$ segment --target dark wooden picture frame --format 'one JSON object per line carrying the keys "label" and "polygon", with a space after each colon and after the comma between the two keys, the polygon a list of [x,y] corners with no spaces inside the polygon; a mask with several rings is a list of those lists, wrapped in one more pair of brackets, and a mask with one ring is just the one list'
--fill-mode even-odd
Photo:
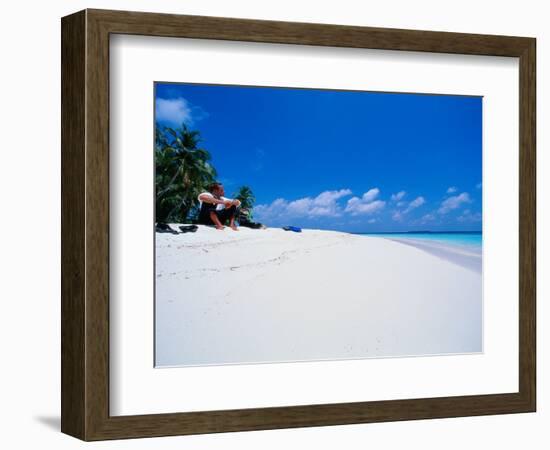
{"label": "dark wooden picture frame", "polygon": [[[296,23],[100,10],[86,10],[62,18],[62,373],[61,432],[86,440],[114,439],[390,421],[527,412],[536,411],[536,206],[535,189],[536,185],[535,64],[536,40],[531,38]],[[519,391],[514,393],[297,406],[128,416],[109,416],[109,38],[110,34],[124,34],[290,44],[496,56],[519,57],[519,165],[520,169],[519,204]]]}

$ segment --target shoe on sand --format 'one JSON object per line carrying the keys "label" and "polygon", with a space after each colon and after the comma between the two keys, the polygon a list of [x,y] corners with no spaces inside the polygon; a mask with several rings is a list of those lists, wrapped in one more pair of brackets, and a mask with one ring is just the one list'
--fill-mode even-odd
{"label": "shoe on sand", "polygon": [[192,232],[196,232],[198,230],[198,226],[196,225],[183,225],[179,226],[179,230],[180,229],[182,233]]}
{"label": "shoe on sand", "polygon": [[179,234],[178,233],[178,232],[170,227],[168,224],[162,223],[157,223],[155,228],[156,232],[163,233]]}

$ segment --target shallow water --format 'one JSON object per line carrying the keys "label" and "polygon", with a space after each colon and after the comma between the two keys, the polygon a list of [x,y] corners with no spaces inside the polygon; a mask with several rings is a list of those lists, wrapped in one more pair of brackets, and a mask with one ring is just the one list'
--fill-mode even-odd
{"label": "shallow water", "polygon": [[365,235],[384,238],[412,246],[443,259],[479,273],[482,272],[482,233],[371,233],[363,233]]}
{"label": "shallow water", "polygon": [[477,233],[469,232],[467,233],[372,233],[374,234],[366,233],[359,233],[373,236],[400,239],[418,239],[445,243],[453,245],[468,245],[482,248],[482,233]]}

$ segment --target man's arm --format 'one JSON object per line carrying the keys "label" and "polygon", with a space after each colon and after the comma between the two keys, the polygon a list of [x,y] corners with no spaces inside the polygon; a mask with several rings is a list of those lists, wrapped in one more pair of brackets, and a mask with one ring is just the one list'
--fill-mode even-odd
{"label": "man's arm", "polygon": [[237,199],[233,199],[222,197],[222,198],[228,207],[232,206],[233,205],[237,206],[237,207],[241,205],[241,202]]}
{"label": "man's arm", "polygon": [[222,203],[226,206],[224,207],[228,208],[234,205],[238,207],[241,203],[240,201],[236,199],[232,199],[224,197],[221,197]]}
{"label": "man's arm", "polygon": [[213,195],[205,193],[199,195],[198,199],[203,202],[211,204],[225,204],[225,201],[220,199],[215,198]]}

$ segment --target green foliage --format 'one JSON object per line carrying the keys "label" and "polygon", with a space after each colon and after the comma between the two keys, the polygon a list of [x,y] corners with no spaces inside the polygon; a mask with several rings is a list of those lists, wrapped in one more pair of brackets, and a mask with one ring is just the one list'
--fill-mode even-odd
{"label": "green foliage", "polygon": [[234,198],[240,200],[241,204],[241,210],[247,210],[249,219],[252,219],[252,210],[256,199],[251,188],[245,185],[240,187],[236,193],[234,194]]}
{"label": "green foliage", "polygon": [[217,175],[215,168],[211,164],[211,154],[206,150],[199,147],[200,139],[200,131],[191,130],[184,124],[178,129],[162,127],[157,123],[155,133],[155,190],[156,222],[187,222],[192,212],[196,210],[198,203],[198,195],[205,190],[210,183],[214,182]]}
{"label": "green foliage", "polygon": [[[196,130],[191,130],[184,124],[178,129],[160,126],[157,122],[155,132],[155,201],[156,215],[155,219],[157,223],[166,223],[170,222],[185,223],[196,217],[198,213],[198,195],[207,190],[207,186],[216,181],[217,172],[211,162],[211,156],[208,151],[200,147],[200,132]],[[252,190],[249,186],[241,186],[233,197],[241,201],[241,208],[248,211],[249,220],[252,218],[252,210],[256,200]]]}

